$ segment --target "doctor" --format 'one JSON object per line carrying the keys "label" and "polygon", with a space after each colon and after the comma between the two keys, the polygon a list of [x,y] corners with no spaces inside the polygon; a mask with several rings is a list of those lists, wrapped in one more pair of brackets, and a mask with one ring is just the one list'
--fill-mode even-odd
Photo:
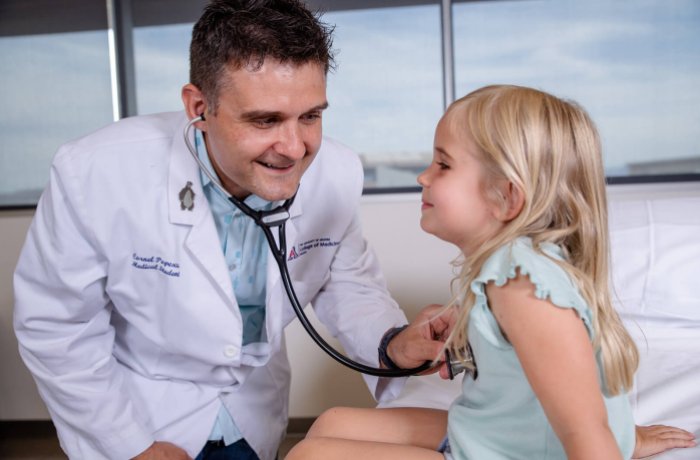
{"label": "doctor", "polygon": [[[57,429],[61,445],[70,458],[103,459],[274,458],[286,427],[290,376],[283,331],[294,316],[260,230],[225,199],[200,170],[184,144],[182,132],[189,119],[204,115],[191,134],[197,153],[230,193],[257,209],[271,207],[298,191],[287,226],[288,266],[301,304],[312,303],[319,318],[341,342],[351,357],[378,366],[378,344],[387,331],[406,322],[405,316],[388,294],[376,260],[362,236],[357,211],[362,188],[362,166],[354,152],[321,135],[322,115],[327,106],[325,77],[332,63],[330,30],[296,0],[221,0],[210,3],[194,28],[190,52],[191,80],[182,90],[185,112],[128,118],[61,147],[53,161],[49,184],[39,204],[15,273],[15,328],[22,356],[35,379]],[[442,343],[430,339],[443,325],[411,325],[388,341],[387,363],[412,368],[437,355]],[[377,399],[392,398],[403,383],[368,377],[366,382]],[[415,323],[431,314],[428,307]]]}

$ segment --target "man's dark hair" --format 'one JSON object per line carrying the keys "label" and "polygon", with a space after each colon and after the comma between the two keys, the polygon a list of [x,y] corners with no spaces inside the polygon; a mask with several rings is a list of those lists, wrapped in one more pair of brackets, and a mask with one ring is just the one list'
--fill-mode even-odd
{"label": "man's dark hair", "polygon": [[245,67],[259,68],[267,58],[273,58],[281,62],[294,64],[317,63],[327,72],[334,66],[332,46],[332,36],[333,28],[320,21],[319,15],[312,12],[299,0],[213,0],[206,7],[201,17],[194,26],[190,48],[190,82],[199,88],[207,99],[212,111],[216,110],[224,71],[228,68],[236,70]]}

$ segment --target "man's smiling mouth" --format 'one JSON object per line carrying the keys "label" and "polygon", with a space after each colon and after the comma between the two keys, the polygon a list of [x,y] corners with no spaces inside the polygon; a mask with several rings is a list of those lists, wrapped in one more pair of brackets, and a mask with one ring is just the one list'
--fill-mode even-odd
{"label": "man's smiling mouth", "polygon": [[293,162],[292,164],[282,165],[273,165],[275,164],[259,161],[257,163],[269,169],[278,170],[286,170],[290,169],[294,166]]}

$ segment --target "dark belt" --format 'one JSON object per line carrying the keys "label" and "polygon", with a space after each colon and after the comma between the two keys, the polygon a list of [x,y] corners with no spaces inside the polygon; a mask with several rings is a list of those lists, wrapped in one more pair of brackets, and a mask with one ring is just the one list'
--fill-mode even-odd
{"label": "dark belt", "polygon": [[207,441],[199,455],[197,456],[197,460],[260,460],[255,452],[250,446],[245,439],[241,439],[234,443],[227,446],[222,438],[218,440],[211,440]]}
{"label": "dark belt", "polygon": [[218,439],[220,440],[209,440],[205,445],[205,447],[211,447],[209,448],[218,447],[225,447],[226,445],[223,439]]}

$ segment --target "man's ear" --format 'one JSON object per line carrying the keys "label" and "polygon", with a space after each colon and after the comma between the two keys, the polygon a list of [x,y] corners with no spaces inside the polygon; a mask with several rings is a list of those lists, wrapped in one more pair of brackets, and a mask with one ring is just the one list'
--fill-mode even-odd
{"label": "man's ear", "polygon": [[509,222],[518,216],[522,210],[524,205],[524,194],[522,190],[513,183],[509,181],[504,181],[500,187],[500,193],[503,199],[502,201],[502,205],[499,210],[496,217],[503,222]]}
{"label": "man's ear", "polygon": [[[204,115],[207,110],[207,102],[203,94],[199,88],[191,83],[184,85],[181,92],[181,96],[187,116],[190,120],[200,116]],[[195,126],[202,131],[206,131],[206,123],[200,122]]]}

